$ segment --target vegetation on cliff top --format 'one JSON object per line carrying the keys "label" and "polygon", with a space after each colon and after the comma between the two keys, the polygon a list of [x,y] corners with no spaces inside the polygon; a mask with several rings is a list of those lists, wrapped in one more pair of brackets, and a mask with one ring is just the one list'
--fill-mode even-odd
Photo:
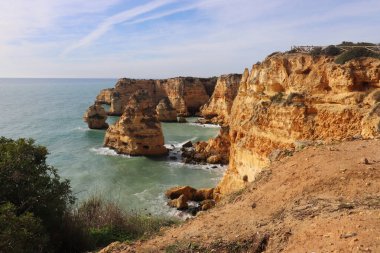
{"label": "vegetation on cliff top", "polygon": [[[335,63],[339,64],[343,64],[350,60],[362,57],[369,57],[376,58],[380,59],[380,54],[375,51],[370,50],[365,47],[373,47],[375,46],[380,47],[380,44],[371,43],[367,42],[359,42],[357,43],[344,41],[337,45],[330,45],[324,48],[322,47],[314,47],[311,51],[307,52],[313,56],[318,56],[323,55],[328,56],[335,57]],[[295,53],[298,51],[295,49],[289,51],[286,53]],[[276,51],[267,57],[269,57],[277,53]],[[351,47],[353,48],[346,48]]]}
{"label": "vegetation on cliff top", "polygon": [[48,152],[45,147],[38,145],[31,139],[24,139],[14,140],[0,137],[0,252],[83,252],[104,246],[116,240],[121,241],[140,239],[159,231],[161,226],[170,225],[175,221],[165,218],[148,217],[140,214],[125,213],[116,203],[104,200],[100,197],[93,197],[76,207],[74,206],[75,200],[68,180],[61,180],[56,169],[46,163]]}

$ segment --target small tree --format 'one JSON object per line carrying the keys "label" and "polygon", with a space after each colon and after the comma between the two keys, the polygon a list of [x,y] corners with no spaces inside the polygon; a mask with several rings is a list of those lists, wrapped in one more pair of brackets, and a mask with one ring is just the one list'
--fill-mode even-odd
{"label": "small tree", "polygon": [[50,236],[50,240],[56,244],[60,243],[62,237],[61,232],[62,220],[69,207],[75,200],[72,194],[68,180],[61,181],[56,169],[46,164],[46,158],[48,153],[46,148],[35,144],[33,140],[29,139],[24,139],[14,140],[0,137],[0,203],[10,202],[14,207],[14,211],[17,217],[31,212],[35,217],[40,219]]}

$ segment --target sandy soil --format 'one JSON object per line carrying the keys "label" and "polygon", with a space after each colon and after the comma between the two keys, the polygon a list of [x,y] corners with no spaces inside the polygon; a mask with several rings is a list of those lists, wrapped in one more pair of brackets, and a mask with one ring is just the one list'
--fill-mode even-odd
{"label": "sandy soil", "polygon": [[166,229],[154,238],[129,245],[121,243],[114,243],[101,252],[298,252],[380,252],[380,140],[365,141],[360,140],[327,146],[310,147],[274,163],[262,173],[256,181],[247,185],[245,190],[228,196],[213,209],[202,213],[196,218],[175,227]]}

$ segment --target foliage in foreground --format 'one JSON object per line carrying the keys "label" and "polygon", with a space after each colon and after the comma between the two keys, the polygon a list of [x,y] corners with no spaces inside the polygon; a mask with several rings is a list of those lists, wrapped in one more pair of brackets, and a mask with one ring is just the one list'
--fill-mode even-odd
{"label": "foliage in foreground", "polygon": [[45,147],[37,145],[30,139],[24,139],[14,140],[0,137],[0,248],[0,252],[83,252],[104,246],[114,241],[122,241],[139,239],[157,232],[161,226],[171,225],[175,222],[169,219],[148,217],[142,215],[126,213],[115,203],[104,200],[100,197],[93,197],[74,208],[75,199],[71,191],[69,180],[61,180],[55,168],[46,164],[47,151]]}
{"label": "foliage in foreground", "polygon": [[89,233],[94,247],[104,246],[115,241],[130,241],[148,237],[158,232],[161,227],[175,224],[178,221],[168,218],[147,216],[140,214],[123,211],[115,202],[105,200],[102,196],[94,196],[85,201],[74,211],[73,216],[76,219],[80,221]]}

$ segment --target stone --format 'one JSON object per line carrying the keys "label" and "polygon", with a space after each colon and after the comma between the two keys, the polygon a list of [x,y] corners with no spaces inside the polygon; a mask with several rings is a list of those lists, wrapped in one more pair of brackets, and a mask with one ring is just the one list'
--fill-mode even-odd
{"label": "stone", "polygon": [[180,117],[182,116],[178,117],[178,123],[187,123],[187,121],[185,117]]}
{"label": "stone", "polygon": [[194,198],[191,200],[197,201],[201,201],[209,199],[213,199],[213,196],[214,188],[204,188],[196,190],[195,195],[194,193]]}
{"label": "stone", "polygon": [[168,151],[164,146],[164,139],[160,122],[157,120],[155,109],[151,101],[148,93],[144,90],[140,90],[130,97],[130,100],[123,114],[115,124],[109,127],[105,135],[104,146],[114,149],[119,153],[137,156],[139,155],[152,156],[158,156],[167,155]]}
{"label": "stone", "polygon": [[204,211],[208,210],[214,207],[215,205],[215,201],[213,200],[208,199],[203,201],[202,201],[200,205],[201,205],[201,210]]}
{"label": "stone", "polygon": [[194,198],[194,196],[197,191],[196,189],[189,186],[179,186],[168,189],[165,193],[165,196],[170,199],[176,199],[183,195],[188,199],[186,200],[193,200]]}
{"label": "stone", "polygon": [[169,201],[168,204],[170,207],[174,207],[178,209],[179,210],[184,210],[188,208],[189,207],[187,203],[188,200],[186,196],[182,194],[182,195],[175,199]]}
{"label": "stone", "polygon": [[369,163],[368,159],[366,158],[362,158],[360,162],[360,163],[368,165]]}
{"label": "stone", "polygon": [[161,100],[156,107],[156,111],[158,119],[161,122],[177,122],[177,112],[172,106],[168,98],[165,98]]}
{"label": "stone", "polygon": [[169,201],[168,204],[171,207],[177,208],[179,210],[183,210],[188,209],[188,206],[187,201],[188,201],[187,197],[183,194],[177,198]]}
{"label": "stone", "polygon": [[96,103],[94,105],[90,106],[83,116],[84,121],[89,125],[87,126],[91,129],[107,129],[108,127],[108,123],[106,123],[107,118],[107,114],[103,107],[100,104]]}
{"label": "stone", "polygon": [[182,144],[182,148],[189,148],[193,147],[193,145],[191,141],[188,141]]}
{"label": "stone", "polygon": [[221,155],[217,154],[218,155],[212,155],[207,158],[207,163],[212,164],[221,164],[223,160],[223,157]]}

